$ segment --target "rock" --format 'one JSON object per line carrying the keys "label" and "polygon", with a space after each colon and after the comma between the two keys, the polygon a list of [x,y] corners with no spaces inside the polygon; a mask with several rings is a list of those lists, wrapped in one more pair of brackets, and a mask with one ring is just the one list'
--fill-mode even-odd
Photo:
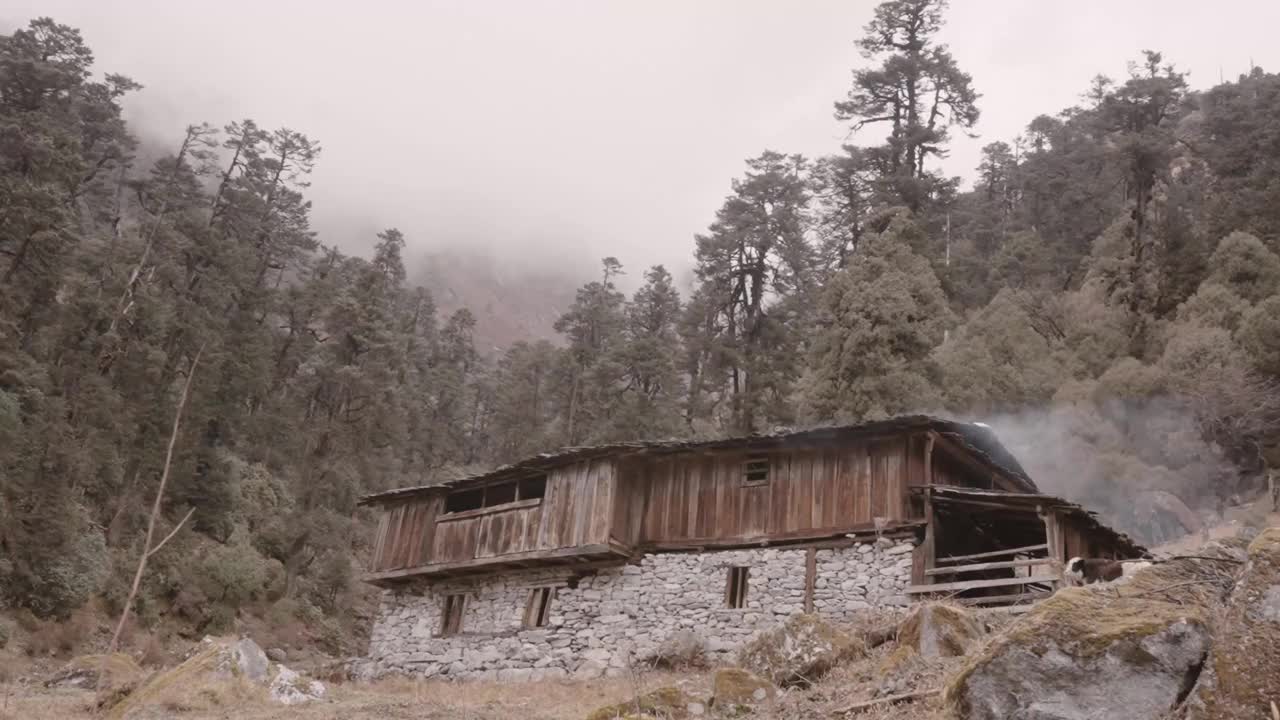
{"label": "rock", "polygon": [[287,653],[284,649],[276,647],[266,650],[266,656],[272,661],[278,663],[283,663],[287,661]]}
{"label": "rock", "polygon": [[606,666],[602,663],[594,660],[585,660],[577,666],[573,673],[574,679],[594,679],[602,676],[606,670]]}
{"label": "rock", "polygon": [[73,688],[94,690],[101,688],[115,687],[137,681],[143,674],[143,669],[129,656],[121,652],[109,655],[89,655],[76,657],[44,681],[44,686],[50,688]]}
{"label": "rock", "polygon": [[898,644],[900,648],[908,648],[923,657],[930,658],[964,656],[983,635],[982,626],[972,614],[963,608],[940,603],[924,603],[916,606],[898,628]]}
{"label": "rock", "polygon": [[287,705],[293,705],[320,699],[324,696],[326,688],[320,681],[310,680],[281,664],[268,689],[269,696],[273,701]]}
{"label": "rock", "polygon": [[706,663],[706,654],[709,646],[700,636],[692,631],[683,629],[675,631],[666,637],[646,660],[651,665],[658,668],[673,669],[683,669],[704,667]]}
{"label": "rock", "polygon": [[265,653],[259,645],[250,638],[241,638],[230,646],[229,659],[231,664],[227,668],[233,673],[255,683],[263,683],[268,677],[269,661]]}
{"label": "rock", "polygon": [[762,632],[742,647],[738,655],[738,664],[780,686],[806,685],[819,678],[842,660],[860,655],[865,651],[865,645],[814,614],[797,614],[787,619],[783,625]]}
{"label": "rock", "polygon": [[957,674],[945,691],[946,701],[961,720],[1137,720],[1162,718],[1170,711],[1208,651],[1209,631],[1205,608],[1118,594],[1114,587],[1096,586],[1060,590],[994,639]]}
{"label": "rock", "polygon": [[151,676],[107,713],[108,720],[118,720],[143,714],[143,708],[187,707],[193,697],[217,697],[221,694],[235,695],[244,691],[234,689],[245,684],[257,685],[280,702],[300,702],[324,695],[324,686],[282,666],[273,673],[265,654],[257,644],[247,638],[237,640],[206,638],[178,666]]}
{"label": "rock", "polygon": [[711,704],[718,716],[738,717],[753,712],[757,706],[773,698],[776,693],[774,686],[769,682],[741,668],[726,668],[716,672],[713,681],[713,693]]}
{"label": "rock", "polygon": [[665,686],[634,699],[599,708],[588,715],[585,720],[647,720],[651,718],[660,718],[664,720],[685,720],[690,717],[690,706],[701,705],[696,699],[689,696],[682,690],[673,686]]}
{"label": "rock", "polygon": [[1247,561],[1228,601],[1227,607],[1215,623],[1214,641],[1203,671],[1188,704],[1187,717],[1191,720],[1239,720],[1268,717],[1271,712],[1270,701],[1280,702],[1280,528],[1271,528],[1258,535],[1248,547]]}

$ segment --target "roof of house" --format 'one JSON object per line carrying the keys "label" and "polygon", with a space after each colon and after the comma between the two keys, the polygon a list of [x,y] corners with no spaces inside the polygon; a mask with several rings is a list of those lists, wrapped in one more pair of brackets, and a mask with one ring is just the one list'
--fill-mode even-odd
{"label": "roof of house", "polygon": [[948,438],[979,458],[986,461],[1020,484],[1030,493],[1038,493],[1038,488],[1011,453],[1002,445],[989,427],[982,424],[958,421],[923,415],[911,415],[856,424],[836,425],[712,440],[666,440],[619,442],[592,446],[568,447],[538,455],[482,473],[452,480],[396,489],[367,495],[361,498],[360,504],[372,504],[440,490],[467,487],[505,479],[513,479],[588,459],[640,455],[654,455],[717,449],[765,450],[799,442],[827,441],[866,436],[895,434],[907,431],[932,430]]}

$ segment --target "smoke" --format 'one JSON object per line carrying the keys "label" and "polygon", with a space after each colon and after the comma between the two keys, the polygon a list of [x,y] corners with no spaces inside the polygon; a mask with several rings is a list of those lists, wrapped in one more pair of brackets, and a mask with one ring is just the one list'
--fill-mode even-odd
{"label": "smoke", "polygon": [[1018,459],[1043,492],[1067,498],[1097,512],[1106,523],[1149,543],[1159,543],[1198,529],[1199,524],[1216,516],[1236,468],[1218,446],[1205,440],[1197,419],[1183,399],[1168,396],[1142,399],[1082,400],[1056,403],[1043,408],[981,418]]}

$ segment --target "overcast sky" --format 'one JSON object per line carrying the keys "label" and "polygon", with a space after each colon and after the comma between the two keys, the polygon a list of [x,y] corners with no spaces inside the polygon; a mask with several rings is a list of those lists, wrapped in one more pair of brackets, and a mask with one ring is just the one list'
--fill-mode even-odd
{"label": "overcast sky", "polygon": [[[252,117],[266,127],[286,125],[321,141],[324,149],[310,189],[323,240],[361,252],[380,227],[398,226],[419,249],[453,245],[489,248],[530,261],[593,264],[602,254],[616,255],[638,275],[641,266],[657,262],[688,266],[693,235],[707,225],[746,158],[767,149],[816,155],[836,150],[847,133],[832,117],[832,103],[848,90],[851,69],[864,63],[853,44],[876,3],[866,0],[507,0],[328,2],[324,0],[4,0],[0,5],[0,29],[7,31],[40,14],[80,28],[98,57],[97,70],[125,73],[146,86],[128,104],[129,118],[142,136],[173,143],[186,123]],[[981,94],[980,139],[957,138],[945,169],[969,177],[983,143],[1014,137],[1033,116],[1072,105],[1096,72],[1119,77],[1143,48],[1161,49],[1202,88],[1246,71],[1251,63],[1280,70],[1280,1],[1204,0],[1029,2],[1025,0],[953,0],[944,39]]]}

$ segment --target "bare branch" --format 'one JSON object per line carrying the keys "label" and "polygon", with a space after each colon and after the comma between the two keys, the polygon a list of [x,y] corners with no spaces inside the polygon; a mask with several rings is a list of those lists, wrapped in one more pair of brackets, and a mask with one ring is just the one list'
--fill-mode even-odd
{"label": "bare branch", "polygon": [[194,513],[195,507],[189,509],[186,514],[173,529],[172,531],[161,540],[152,548],[146,552],[148,557],[156,553],[171,539],[178,533]]}

